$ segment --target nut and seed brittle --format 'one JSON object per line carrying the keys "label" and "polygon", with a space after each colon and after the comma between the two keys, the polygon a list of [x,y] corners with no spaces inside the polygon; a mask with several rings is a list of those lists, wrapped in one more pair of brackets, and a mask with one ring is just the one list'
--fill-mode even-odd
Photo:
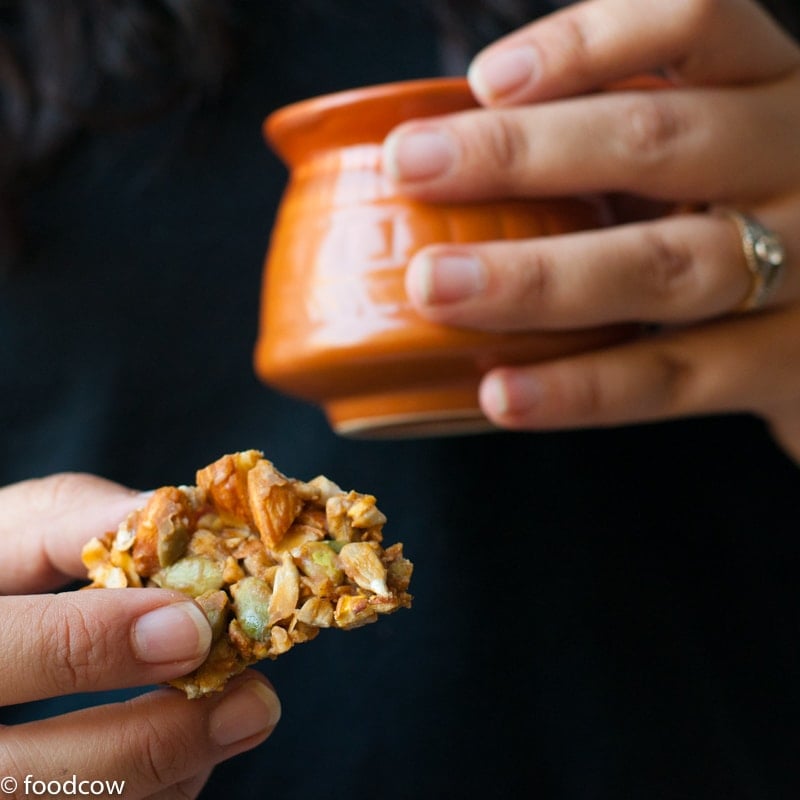
{"label": "nut and seed brittle", "polygon": [[323,475],[306,483],[283,475],[257,450],[227,455],[197,472],[197,486],[163,487],[155,491],[145,506],[124,520],[116,531],[91,540],[83,548],[82,559],[92,583],[86,588],[155,586],[180,591],[194,598],[209,618],[213,633],[213,645],[205,663],[192,673],[171,683],[193,698],[222,689],[228,679],[258,660],[277,657],[295,644],[313,639],[321,628],[351,629],[375,621],[378,616],[412,605],[408,589],[413,567],[403,555],[401,543],[382,548],[382,532],[386,517],[378,510],[374,496],[344,491]]}

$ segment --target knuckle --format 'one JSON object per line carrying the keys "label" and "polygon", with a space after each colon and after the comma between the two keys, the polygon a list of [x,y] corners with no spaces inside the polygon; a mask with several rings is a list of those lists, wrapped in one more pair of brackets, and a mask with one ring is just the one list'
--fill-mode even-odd
{"label": "knuckle", "polygon": [[694,258],[690,249],[676,239],[666,237],[654,226],[643,229],[644,251],[646,256],[639,273],[642,284],[639,289],[643,291],[663,310],[663,304],[675,300],[677,296],[685,294],[686,284],[694,276]]}
{"label": "knuckle", "polygon": [[566,66],[580,80],[590,80],[594,71],[592,39],[591,32],[593,25],[586,12],[580,14],[577,9],[552,18],[553,27],[552,34],[548,38],[549,47],[543,47],[543,59],[553,63],[545,64],[545,70],[557,74]]}
{"label": "knuckle", "polygon": [[175,725],[165,724],[161,718],[158,725],[153,719],[143,718],[134,730],[135,742],[129,746],[133,769],[147,782],[151,782],[155,785],[170,786],[186,775],[195,772],[191,749]]}
{"label": "knuckle", "polygon": [[[730,0],[677,0],[671,8],[674,29],[673,38],[677,41],[694,41],[706,31],[715,29],[721,15],[730,13]],[[699,58],[706,59],[705,52],[700,55],[693,51],[689,55],[677,60],[674,65],[681,74],[690,75],[694,70],[695,63]]]}
{"label": "knuckle", "polygon": [[559,414],[564,414],[571,420],[585,423],[603,418],[606,407],[606,393],[603,388],[602,376],[598,370],[587,364],[580,369],[567,369],[553,374],[551,388],[554,407],[560,409]]}
{"label": "knuckle", "polygon": [[553,285],[554,265],[549,255],[534,247],[527,255],[525,262],[519,272],[515,286],[510,287],[513,294],[514,303],[526,309],[539,308],[545,305],[551,297],[553,292]]}
{"label": "knuckle", "polygon": [[567,410],[570,419],[586,424],[608,424],[630,419],[646,420],[686,414],[697,406],[697,380],[691,360],[675,348],[659,347],[653,349],[645,362],[641,362],[635,373],[611,373],[601,366],[587,363],[581,369],[566,373],[557,380],[556,402],[560,408]]}
{"label": "knuckle", "polygon": [[643,92],[624,99],[625,103],[622,115],[623,122],[618,142],[620,158],[636,166],[652,168],[668,160],[673,152],[675,143],[683,131],[684,125],[673,105],[667,98],[665,93],[653,92]]}
{"label": "knuckle", "polygon": [[63,600],[53,603],[48,612],[39,619],[40,634],[43,641],[51,640],[56,632],[54,645],[42,666],[42,674],[50,689],[60,694],[83,689],[93,685],[101,671],[108,668],[108,652],[105,644],[106,638],[104,627],[99,619],[90,618],[85,611],[72,603]]}
{"label": "knuckle", "polygon": [[696,404],[691,401],[690,393],[694,384],[693,377],[693,370],[690,362],[678,353],[666,348],[658,348],[653,355],[653,365],[657,377],[652,383],[654,388],[653,395],[659,399],[657,413],[664,413],[677,415],[688,411]]}
{"label": "knuckle", "polygon": [[581,378],[573,387],[573,410],[579,417],[590,421],[603,418],[606,408],[606,394],[599,371],[594,369],[587,369],[581,373]]}
{"label": "knuckle", "polygon": [[526,132],[516,119],[513,112],[492,114],[492,124],[487,126],[475,145],[475,150],[471,155],[481,171],[485,171],[487,159],[502,176],[515,179],[519,170],[527,163],[528,143]]}

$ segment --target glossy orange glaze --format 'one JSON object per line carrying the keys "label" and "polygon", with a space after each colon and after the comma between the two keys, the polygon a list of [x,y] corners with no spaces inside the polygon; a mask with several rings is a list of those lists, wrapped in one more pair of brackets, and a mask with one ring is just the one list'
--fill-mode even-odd
{"label": "glossy orange glaze", "polygon": [[289,167],[290,176],[275,224],[265,265],[259,336],[255,353],[256,372],[266,382],[284,392],[322,405],[336,431],[356,435],[400,436],[458,432],[489,427],[477,405],[477,381],[490,366],[525,363],[583,350],[620,338],[621,329],[517,334],[495,334],[450,328],[422,320],[409,305],[404,291],[404,270],[412,254],[424,245],[542,236],[602,226],[602,205],[590,198],[457,204],[425,204],[400,196],[381,170],[381,143],[390,130],[403,120],[468,109],[477,106],[463,79],[433,79],[359,89],[301,102],[275,112],[263,125],[267,140]]}

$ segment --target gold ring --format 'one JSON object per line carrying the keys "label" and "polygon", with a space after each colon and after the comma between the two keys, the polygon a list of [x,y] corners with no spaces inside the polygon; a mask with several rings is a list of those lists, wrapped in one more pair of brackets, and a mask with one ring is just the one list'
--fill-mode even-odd
{"label": "gold ring", "polygon": [[727,210],[723,213],[736,224],[740,236],[748,270],[751,277],[751,288],[738,310],[747,311],[760,309],[765,303],[779,284],[785,264],[785,249],[779,236],[765,227],[754,218],[736,211]]}

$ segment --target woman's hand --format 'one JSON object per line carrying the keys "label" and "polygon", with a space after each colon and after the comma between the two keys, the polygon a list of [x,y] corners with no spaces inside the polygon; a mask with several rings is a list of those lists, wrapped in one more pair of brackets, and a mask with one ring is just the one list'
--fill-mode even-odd
{"label": "woman's hand", "polygon": [[[749,411],[765,417],[783,448],[800,460],[800,47],[757,6],[747,0],[587,0],[540,20],[495,43],[476,57],[468,76],[484,109],[401,126],[385,142],[385,166],[403,192],[430,201],[593,193],[638,197],[644,204],[695,207],[705,211],[626,221],[602,230],[528,241],[430,247],[415,255],[407,274],[407,292],[420,313],[437,322],[499,331],[576,328],[623,321],[654,323],[659,333],[618,346],[530,366],[494,369],[483,378],[480,395],[484,412],[499,425],[520,430],[619,424],[705,413]],[[737,225],[721,209],[744,212],[781,236],[785,250],[786,274],[758,314],[740,312],[752,286]],[[671,87],[653,91],[594,91],[639,74],[656,71],[669,76]]]}
{"label": "woman's hand", "polygon": [[[39,596],[30,593],[53,588],[85,573],[80,560],[81,546],[92,537],[114,529],[128,513],[143,503],[141,497],[116,484],[88,475],[65,474],[4,487],[0,494],[0,595],[0,628],[3,644],[0,653],[0,707],[65,694],[146,685],[180,677],[203,662],[211,642],[211,629],[200,607],[183,595],[165,590],[91,590]],[[25,797],[52,781],[124,782],[124,798],[164,797],[189,798],[198,794],[215,764],[262,742],[277,724],[281,707],[272,689],[258,673],[248,672],[231,682],[223,694],[190,702],[178,690],[162,689],[123,703],[95,707],[36,722],[0,728],[0,775],[6,796]]]}

